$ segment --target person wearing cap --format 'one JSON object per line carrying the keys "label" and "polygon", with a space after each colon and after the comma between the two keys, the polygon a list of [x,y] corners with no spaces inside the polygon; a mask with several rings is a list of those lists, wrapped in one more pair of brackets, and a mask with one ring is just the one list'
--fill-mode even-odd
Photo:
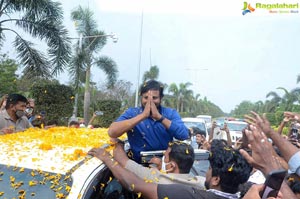
{"label": "person wearing cap", "polygon": [[13,133],[26,130],[28,128],[32,127],[32,126],[25,114],[26,105],[27,103],[27,99],[23,95],[17,94],[10,94],[7,99],[6,103],[5,110],[1,111],[0,114],[0,135]]}

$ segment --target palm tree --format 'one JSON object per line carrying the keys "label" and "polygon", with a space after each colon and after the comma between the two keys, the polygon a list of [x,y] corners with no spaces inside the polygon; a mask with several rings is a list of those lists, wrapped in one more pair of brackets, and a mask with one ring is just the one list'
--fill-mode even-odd
{"label": "palm tree", "polygon": [[149,71],[146,71],[143,76],[143,82],[144,82],[151,79],[157,79],[159,75],[159,68],[155,65],[153,66],[151,66]]}
{"label": "palm tree", "polygon": [[[107,86],[112,88],[117,79],[117,74],[118,72],[116,63],[109,57],[105,56],[95,56],[103,47],[106,43],[106,38],[104,32],[97,29],[97,24],[93,17],[93,12],[88,9],[89,8],[84,9],[80,6],[72,12],[71,15],[72,20],[77,24],[76,30],[80,36],[81,34],[84,39],[80,42],[76,43],[81,50],[77,50],[72,60],[77,60],[78,66],[74,65],[69,67],[76,67],[78,75],[83,71],[85,71],[85,83],[84,106],[84,117],[86,124],[89,119],[90,95],[90,89],[91,69],[94,65],[102,69],[107,76]],[[74,76],[76,82],[76,78],[79,78],[79,76]]]}
{"label": "palm tree", "polygon": [[193,91],[187,88],[192,85],[190,82],[186,82],[188,83],[180,83],[178,88],[175,83],[172,83],[169,87],[168,92],[172,93],[174,97],[176,100],[176,107],[177,111],[179,111],[183,112],[184,108],[184,104],[186,104],[188,99],[190,99],[190,95],[191,97],[193,95]]}
{"label": "palm tree", "polygon": [[287,89],[286,89],[282,87],[279,87],[276,89],[283,90],[285,94],[281,97],[275,92],[273,91],[269,93],[268,93],[266,97],[273,96],[273,100],[272,98],[269,104],[273,104],[273,106],[270,106],[270,111],[274,111],[275,109],[275,107],[279,107],[280,106],[283,110],[284,111],[292,111],[293,109],[293,105],[296,100],[297,102],[297,95],[296,95],[298,91],[297,89],[292,91],[293,92],[288,92]]}
{"label": "palm tree", "polygon": [[[5,34],[11,34],[16,36],[13,44],[16,49],[20,63],[24,66],[24,74],[28,77],[50,77],[58,74],[63,71],[69,60],[71,51],[70,45],[70,41],[67,36],[67,31],[64,27],[62,22],[63,18],[63,12],[60,3],[49,0],[1,0],[0,3],[0,46],[6,39]],[[19,31],[20,29],[27,33],[33,37],[45,42],[48,47],[47,51],[48,57],[46,56],[40,51],[33,47],[33,43],[24,39],[26,34],[24,35]]]}
{"label": "palm tree", "polygon": [[273,98],[269,101],[268,100],[266,104],[268,108],[268,110],[266,111],[271,112],[275,112],[276,107],[278,107],[282,100],[282,99],[276,92],[273,91],[269,92],[266,96],[266,98],[271,97]]}
{"label": "palm tree", "polygon": [[193,91],[190,89],[187,88],[192,85],[192,84],[188,82],[186,83],[180,83],[179,85],[179,89],[181,93],[181,97],[180,102],[181,103],[180,110],[182,112],[187,109],[188,105],[191,104],[193,97]]}

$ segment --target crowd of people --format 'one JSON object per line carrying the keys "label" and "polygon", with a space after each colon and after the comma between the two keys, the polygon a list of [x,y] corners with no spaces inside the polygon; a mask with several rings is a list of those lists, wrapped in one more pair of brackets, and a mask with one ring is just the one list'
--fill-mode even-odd
{"label": "crowd of people", "polygon": [[[0,100],[0,135],[14,133],[18,132],[23,131],[31,127],[44,128],[46,129],[57,126],[58,124],[57,120],[45,120],[46,115],[45,111],[41,111],[38,113],[36,113],[35,106],[35,100],[31,98],[27,98],[22,95],[13,93],[15,94],[7,94],[3,96]],[[99,125],[93,125],[93,122],[97,116],[97,112],[95,112],[86,126],[84,120],[80,118],[73,118],[71,117],[68,123],[68,127],[79,128],[85,127],[90,128],[99,128]]]}
{"label": "crowd of people", "polygon": [[[176,110],[161,105],[164,94],[162,84],[154,80],[149,80],[140,87],[141,106],[128,109],[115,120],[108,129],[108,133],[115,146],[111,154],[103,148],[93,148],[88,153],[104,162],[114,175],[116,184],[120,183],[125,188],[136,193],[142,193],[142,198],[161,199],[191,198],[228,199],[242,198],[247,199],[273,198],[300,199],[300,172],[299,127],[300,113],[285,112],[283,120],[277,131],[273,130],[266,116],[252,112],[245,116],[248,125],[243,131],[243,136],[239,142],[232,143],[229,129],[225,124],[222,130],[226,132],[227,140],[220,139],[214,131],[214,123],[208,136],[197,127],[187,128],[184,124]],[[2,97],[0,115],[0,135],[20,131],[33,126],[29,119],[33,116],[28,114],[34,107],[34,101],[29,102],[23,95],[12,94]],[[209,167],[205,176],[191,176],[191,169],[195,160],[195,149],[204,149],[209,151]],[[157,157],[152,158],[147,166],[141,164],[141,151],[155,151],[164,150],[164,154],[161,158]],[[124,143],[117,138],[126,133],[130,147],[129,151],[124,151]],[[284,178],[275,180],[279,186],[270,183],[275,173],[282,173]],[[290,123],[292,124],[288,135],[282,135],[282,129]],[[80,121],[71,121],[69,127],[80,127]],[[197,145],[191,145],[193,139]]]}

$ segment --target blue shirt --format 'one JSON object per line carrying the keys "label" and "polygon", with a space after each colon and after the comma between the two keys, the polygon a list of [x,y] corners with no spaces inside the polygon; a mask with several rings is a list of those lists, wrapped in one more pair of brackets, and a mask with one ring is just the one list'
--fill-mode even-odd
{"label": "blue shirt", "polygon": [[[171,125],[167,130],[162,123],[156,121],[150,117],[144,120],[139,123],[132,129],[127,131],[127,135],[130,146],[133,153],[133,158],[136,162],[140,162],[140,151],[165,150],[168,148],[168,143],[172,141],[174,137],[179,140],[183,140],[188,139],[188,130],[181,119],[178,113],[175,109],[168,108],[160,106],[159,111],[161,115],[171,121]],[[125,111],[116,121],[122,121],[130,119],[135,117],[143,112],[143,107],[136,107],[134,108],[130,108]]]}

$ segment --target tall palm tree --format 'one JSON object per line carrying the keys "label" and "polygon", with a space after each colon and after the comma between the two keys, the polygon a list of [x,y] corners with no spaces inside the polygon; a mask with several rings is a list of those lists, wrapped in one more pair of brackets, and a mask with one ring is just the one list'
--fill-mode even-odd
{"label": "tall palm tree", "polygon": [[[28,77],[51,77],[52,75],[56,75],[63,71],[69,60],[71,51],[70,42],[67,36],[67,31],[64,27],[62,22],[63,18],[63,12],[60,3],[49,0],[0,0],[0,49],[6,38],[5,35],[8,34],[16,35],[13,44],[16,49],[20,63],[24,66],[24,74]],[[34,48],[34,43],[25,39],[26,35],[21,33],[20,30],[21,30],[33,37],[45,42],[48,46],[47,53],[48,57],[42,52]]]}
{"label": "tall palm tree", "polygon": [[[270,108],[269,111],[274,111],[275,109],[275,107],[279,107],[280,106],[283,110],[284,111],[292,111],[293,109],[293,105],[296,100],[297,102],[297,90],[291,91],[293,92],[288,92],[287,89],[286,89],[282,87],[279,87],[276,89],[283,90],[285,94],[281,97],[275,92],[273,91],[268,93],[266,97],[273,96],[269,104]],[[273,104],[273,106],[270,105]]]}
{"label": "tall palm tree", "polygon": [[[81,50],[77,50],[72,60],[77,60],[79,65],[69,66],[72,67],[76,67],[78,75],[83,71],[85,71],[85,80],[84,109],[84,117],[86,124],[89,119],[90,95],[90,90],[91,70],[92,66],[96,66],[103,70],[103,71],[107,76],[107,86],[112,87],[116,81],[118,72],[116,63],[109,57],[105,56],[97,56],[97,54],[103,47],[106,43],[106,38],[104,32],[97,29],[97,24],[93,17],[93,12],[87,8],[83,8],[80,6],[72,12],[71,15],[72,20],[77,24],[76,30],[80,36],[81,34],[84,39],[80,42],[76,43]],[[79,76],[74,76],[76,82],[76,78],[79,78]]]}
{"label": "tall palm tree", "polygon": [[268,108],[268,112],[275,112],[276,107],[278,107],[282,100],[282,99],[276,92],[272,91],[270,92],[266,95],[266,98],[272,97],[272,98],[269,102],[268,100],[266,104]]}
{"label": "tall palm tree", "polygon": [[143,82],[144,82],[151,79],[157,79],[159,75],[159,68],[155,65],[153,66],[151,66],[149,71],[146,71],[143,76]]}
{"label": "tall palm tree", "polygon": [[179,85],[179,89],[181,93],[180,106],[180,111],[183,112],[185,111],[189,104],[191,104],[193,97],[193,91],[190,89],[187,88],[192,85],[192,84],[188,82],[186,83],[180,83]]}
{"label": "tall palm tree", "polygon": [[169,87],[168,92],[172,93],[174,97],[176,100],[176,107],[177,111],[179,111],[183,112],[184,108],[184,103],[186,103],[186,100],[190,98],[193,94],[193,91],[187,88],[192,85],[190,82],[186,82],[188,83],[180,83],[178,87],[175,83],[172,83]]}

